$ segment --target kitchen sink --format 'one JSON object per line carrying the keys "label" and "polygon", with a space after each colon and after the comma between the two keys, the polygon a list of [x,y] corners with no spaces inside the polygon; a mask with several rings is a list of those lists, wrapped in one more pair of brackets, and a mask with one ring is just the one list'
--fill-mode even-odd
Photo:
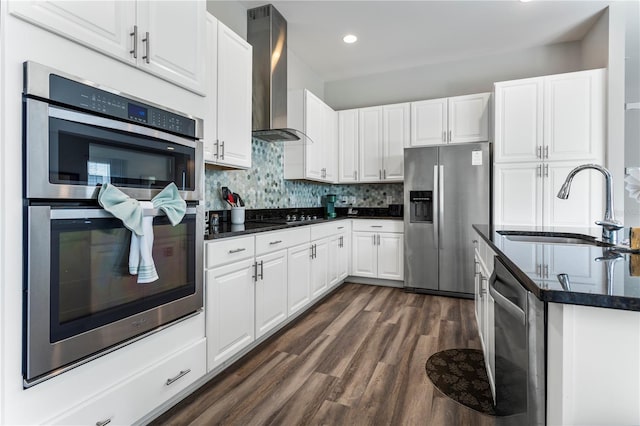
{"label": "kitchen sink", "polygon": [[522,231],[496,231],[500,234],[504,236],[511,241],[526,242],[546,244],[564,244],[579,245],[610,246],[614,245],[607,243],[598,240],[594,237],[582,234],[560,233],[551,233]]}

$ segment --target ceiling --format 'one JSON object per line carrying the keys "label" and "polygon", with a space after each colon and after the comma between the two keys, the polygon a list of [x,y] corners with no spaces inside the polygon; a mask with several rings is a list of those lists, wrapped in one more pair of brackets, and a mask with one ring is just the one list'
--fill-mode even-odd
{"label": "ceiling", "polygon": [[[300,1],[270,1],[288,22],[288,44],[290,49],[324,81],[333,81],[436,63],[448,62],[465,58],[497,54],[556,43],[581,40],[596,21],[609,2],[605,1],[533,1],[524,3],[516,0],[502,1]],[[355,33],[359,39],[351,46],[341,40],[346,33]],[[264,1],[239,1],[248,9],[269,3]]]}

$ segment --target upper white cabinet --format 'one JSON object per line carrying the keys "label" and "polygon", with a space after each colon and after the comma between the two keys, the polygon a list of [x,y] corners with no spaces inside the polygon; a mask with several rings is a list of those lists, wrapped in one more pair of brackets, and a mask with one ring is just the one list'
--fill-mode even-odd
{"label": "upper white cabinet", "polygon": [[408,103],[365,108],[359,109],[359,182],[403,181],[403,170],[404,148],[408,146],[410,130],[409,113],[410,109]]}
{"label": "upper white cabinet", "polygon": [[338,161],[339,165],[338,174],[338,180],[342,183],[350,183],[358,181],[358,173],[359,151],[358,147],[359,133],[358,122],[358,109],[338,111],[338,132],[339,150]]}
{"label": "upper white cabinet", "polygon": [[490,93],[476,94],[415,102],[411,102],[411,133],[410,146],[422,146],[449,143],[460,143],[484,141],[488,141],[489,117],[489,107]]}
{"label": "upper white cabinet", "polygon": [[206,163],[239,168],[251,168],[251,140],[252,62],[252,46],[211,15],[207,13],[207,108],[205,120],[204,145],[204,158]]}
{"label": "upper white cabinet", "polygon": [[559,161],[584,159],[601,161],[604,155],[604,122],[605,116],[604,87],[605,69],[586,71],[497,83],[495,85],[495,162],[513,162],[555,160]]}
{"label": "upper white cabinet", "polygon": [[285,142],[285,166],[284,173],[285,179],[305,179],[323,182],[332,182],[337,181],[338,165],[337,152],[338,124],[337,113],[307,89],[290,91],[288,97],[288,123],[289,127],[301,129],[311,141]]}
{"label": "upper white cabinet", "polygon": [[206,3],[202,1],[102,1],[92,2],[48,0],[44,1],[12,1],[9,5],[10,13],[55,33],[132,65],[204,96]]}
{"label": "upper white cabinet", "polygon": [[570,197],[566,200],[557,199],[556,195],[569,172],[576,166],[586,163],[604,164],[604,137],[605,108],[604,91],[605,70],[592,70],[543,77],[496,83],[495,106],[494,223],[506,225],[553,226],[592,226],[593,222],[603,217],[603,202],[604,180],[597,171],[580,172],[573,181]]}

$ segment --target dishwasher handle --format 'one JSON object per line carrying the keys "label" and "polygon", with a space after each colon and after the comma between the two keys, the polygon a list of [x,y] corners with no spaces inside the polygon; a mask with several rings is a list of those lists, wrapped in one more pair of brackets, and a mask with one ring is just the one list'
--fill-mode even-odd
{"label": "dishwasher handle", "polygon": [[[489,293],[493,298],[495,303],[499,305],[519,320],[519,323],[526,324],[526,316],[525,311],[515,304],[502,294],[495,288],[495,283],[500,280],[495,275],[491,277],[489,284]],[[519,283],[515,283],[516,285],[520,285]]]}

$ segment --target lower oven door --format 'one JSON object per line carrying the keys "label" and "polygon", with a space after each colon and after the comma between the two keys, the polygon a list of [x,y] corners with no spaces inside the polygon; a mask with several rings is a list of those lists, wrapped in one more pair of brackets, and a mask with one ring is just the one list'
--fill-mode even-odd
{"label": "lower oven door", "polygon": [[203,237],[204,233],[203,206],[189,207],[182,221],[174,227],[162,212],[153,210],[153,257],[159,279],[151,283],[139,284],[136,276],[129,273],[129,257],[131,233],[120,221],[101,208],[53,208],[49,206],[28,206],[25,305],[25,324],[23,372],[26,386],[30,386],[91,358],[118,347],[150,331],[201,309],[203,305],[202,278]]}

